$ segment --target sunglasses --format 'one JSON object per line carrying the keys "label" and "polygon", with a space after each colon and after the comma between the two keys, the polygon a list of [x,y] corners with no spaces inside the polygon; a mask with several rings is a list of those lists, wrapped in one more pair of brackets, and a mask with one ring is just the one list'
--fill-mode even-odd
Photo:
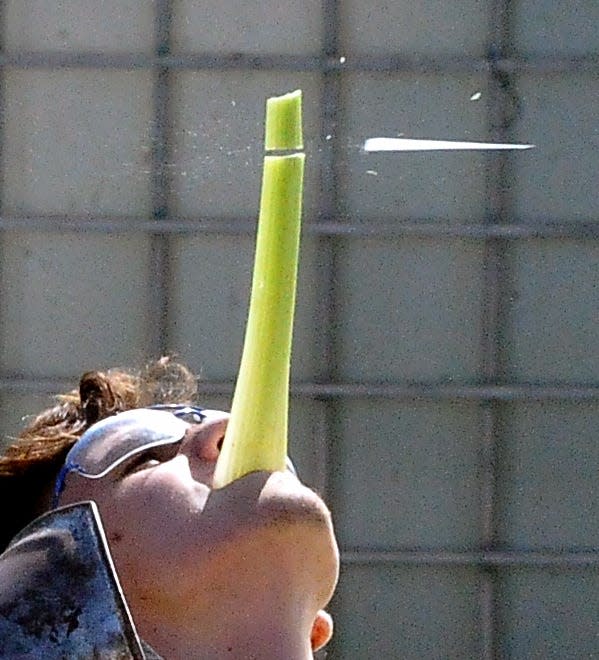
{"label": "sunglasses", "polygon": [[[174,404],[159,404],[150,407],[125,411],[104,419],[91,426],[79,439],[70,450],[56,480],[53,497],[52,508],[56,508],[61,494],[64,489],[66,476],[72,471],[86,478],[99,479],[143,454],[162,462],[175,457],[182,441],[191,424],[200,424],[214,415],[221,412],[188,405]],[[296,471],[290,459],[287,457],[287,469],[297,476]]]}

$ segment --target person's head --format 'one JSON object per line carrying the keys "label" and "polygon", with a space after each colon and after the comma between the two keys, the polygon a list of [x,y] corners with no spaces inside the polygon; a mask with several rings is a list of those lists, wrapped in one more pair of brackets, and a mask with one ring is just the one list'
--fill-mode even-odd
{"label": "person's head", "polygon": [[[315,648],[329,640],[332,621],[322,610],[330,599],[337,577],[338,557],[328,509],[315,493],[302,485],[292,473],[254,473],[220,490],[212,490],[212,476],[228,420],[227,413],[176,407],[149,408],[155,403],[189,403],[189,396],[147,396],[140,380],[130,380],[137,393],[126,402],[106,407],[101,387],[90,388],[95,396],[86,398],[83,378],[79,403],[84,418],[74,436],[86,432],[71,451],[57,491],[60,505],[91,499],[97,503],[121,582],[141,635],[168,658],[194,651],[194,657],[214,657],[230,648],[229,657],[248,657],[258,647],[262,657],[279,657],[283,647],[308,650],[310,637]],[[64,452],[55,462],[41,501],[48,503],[52,483],[65,459]],[[110,376],[94,374],[94,382],[110,382]],[[90,406],[100,411],[90,415]],[[184,638],[193,628],[194,634]]]}
{"label": "person's head", "polygon": [[31,419],[0,457],[0,495],[5,502],[8,497],[12,505],[3,517],[0,527],[0,553],[15,534],[36,517],[50,508],[55,479],[69,451],[85,430],[98,421],[124,411],[149,405],[172,402],[189,403],[194,401],[197,391],[197,380],[185,366],[168,358],[162,358],[140,370],[112,369],[105,372],[91,371],[84,373],[80,380],[79,388],[57,396],[57,403]]}

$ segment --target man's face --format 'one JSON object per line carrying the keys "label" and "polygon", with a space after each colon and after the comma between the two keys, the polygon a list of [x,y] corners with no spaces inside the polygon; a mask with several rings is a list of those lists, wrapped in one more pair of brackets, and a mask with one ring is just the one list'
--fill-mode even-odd
{"label": "man's face", "polygon": [[200,423],[188,423],[181,441],[162,454],[142,451],[101,477],[91,479],[75,472],[68,473],[60,504],[90,499],[97,503],[118,573],[126,595],[135,614],[137,604],[159,607],[165,614],[176,616],[181,609],[204,600],[208,613],[219,594],[247,603],[250,609],[258,594],[268,594],[286,584],[305,589],[312,594],[316,610],[325,606],[332,595],[338,572],[338,553],[328,509],[320,497],[301,483],[291,472],[255,472],[219,490],[212,489],[212,478],[229,417],[227,413],[213,411]]}

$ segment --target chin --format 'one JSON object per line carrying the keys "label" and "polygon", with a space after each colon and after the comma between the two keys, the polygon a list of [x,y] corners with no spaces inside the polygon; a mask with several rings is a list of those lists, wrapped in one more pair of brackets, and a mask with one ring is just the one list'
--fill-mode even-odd
{"label": "chin", "polygon": [[283,575],[286,569],[292,572],[314,572],[319,584],[320,601],[327,602],[337,580],[339,555],[331,518],[331,513],[321,497],[304,485],[292,473],[276,472],[254,472],[221,489],[212,490],[198,521],[202,539],[200,552],[194,559],[196,570],[205,560],[208,570],[216,562],[231,567],[241,560],[244,571],[253,571],[257,574],[264,570],[268,575],[279,566]]}
{"label": "chin", "polygon": [[[319,608],[324,608],[332,596],[339,576],[339,552],[335,536],[330,512],[324,501],[312,490],[305,486],[291,473],[273,473],[268,478],[260,494],[257,508],[258,514],[264,525],[265,536],[273,546],[269,554],[272,558],[272,567],[280,565],[289,569],[290,575],[307,571],[311,576],[306,582],[314,581],[314,594]],[[292,560],[287,565],[287,559]]]}
{"label": "chin", "polygon": [[260,493],[257,503],[257,513],[267,523],[285,523],[301,525],[306,524],[316,526],[321,526],[326,529],[332,529],[331,513],[322,498],[312,490],[301,483],[295,476],[288,472],[276,472],[269,475]]}

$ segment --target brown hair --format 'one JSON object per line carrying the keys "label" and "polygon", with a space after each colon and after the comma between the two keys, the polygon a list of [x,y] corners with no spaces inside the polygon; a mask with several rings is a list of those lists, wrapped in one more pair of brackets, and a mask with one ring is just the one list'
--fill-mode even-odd
{"label": "brown hair", "polygon": [[23,429],[14,443],[8,447],[0,458],[0,498],[4,512],[0,526],[0,553],[13,535],[47,508],[49,492],[69,450],[87,428],[101,419],[129,409],[160,403],[192,403],[197,393],[197,380],[185,365],[164,357],[139,371],[112,369],[105,372],[92,371],[82,374],[78,389],[57,396],[57,404],[41,412]]}

